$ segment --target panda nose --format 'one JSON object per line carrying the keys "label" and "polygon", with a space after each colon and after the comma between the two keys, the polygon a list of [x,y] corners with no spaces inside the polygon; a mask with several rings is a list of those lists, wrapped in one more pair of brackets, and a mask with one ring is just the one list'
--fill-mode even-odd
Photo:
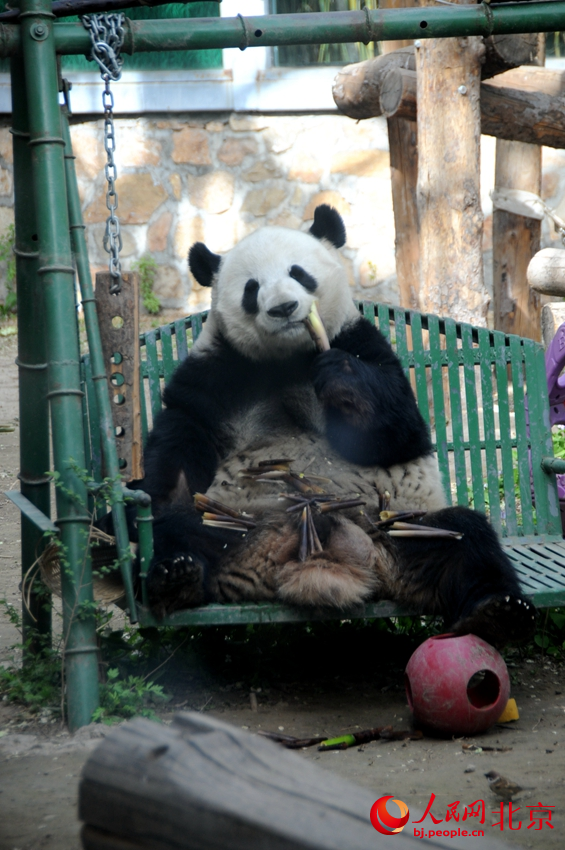
{"label": "panda nose", "polygon": [[298,305],[298,301],[289,301],[278,305],[278,306],[272,308],[267,311],[268,315],[272,317],[283,318],[287,318],[297,309]]}

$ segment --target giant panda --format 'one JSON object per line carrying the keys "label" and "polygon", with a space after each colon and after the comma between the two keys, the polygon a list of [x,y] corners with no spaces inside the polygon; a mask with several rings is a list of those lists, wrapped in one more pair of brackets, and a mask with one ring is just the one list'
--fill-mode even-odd
{"label": "giant panda", "polygon": [[[370,599],[390,598],[414,610],[443,616],[447,627],[455,633],[472,632],[497,645],[532,634],[535,608],[522,595],[516,574],[485,516],[466,508],[447,506],[429,434],[399,361],[384,336],[355,308],[339,252],[346,239],[344,223],[335,208],[318,205],[309,232],[270,225],[254,232],[221,257],[198,242],[189,251],[189,268],[200,285],[212,288],[211,308],[201,335],[164,390],[164,409],[157,415],[145,449],[145,478],[136,484],[151,495],[154,515],[154,558],[147,577],[149,600],[158,615],[203,603],[275,600],[293,605],[347,610]],[[319,353],[304,323],[315,299],[330,342],[330,350]],[[402,513],[415,536],[393,536],[384,510]],[[420,526],[437,529],[438,537],[417,535]]]}

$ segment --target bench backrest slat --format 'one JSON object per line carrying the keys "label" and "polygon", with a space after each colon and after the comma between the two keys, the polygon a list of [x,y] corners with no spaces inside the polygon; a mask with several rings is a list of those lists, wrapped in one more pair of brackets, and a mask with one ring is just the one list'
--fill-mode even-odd
{"label": "bench backrest slat", "polygon": [[[524,372],[523,349],[520,338],[516,336],[510,336],[510,349],[516,437],[516,455],[518,470],[529,469],[530,457],[528,419],[526,414],[524,388]],[[522,523],[524,536],[533,534],[535,529],[534,508],[531,496],[531,483],[529,475],[519,475],[518,482],[522,512]]]}
{"label": "bench backrest slat", "polygon": [[466,416],[468,448],[469,470],[471,483],[468,493],[468,504],[471,500],[475,509],[485,513],[485,491],[483,477],[482,455],[477,382],[480,368],[477,364],[476,359],[477,344],[473,339],[473,328],[469,325],[463,325],[461,329],[461,350],[463,362],[463,387],[466,404]]}
{"label": "bench backrest slat", "polygon": [[451,319],[445,319],[445,338],[446,344],[450,418],[452,433],[455,485],[456,489],[456,503],[463,506],[468,506],[469,502],[468,492],[463,414],[463,405],[462,392],[464,388],[461,380],[457,328],[455,321]]}
{"label": "bench backrest slat", "polygon": [[162,326],[160,330],[161,349],[164,379],[165,383],[168,383],[172,376],[177,362],[173,358],[172,331],[172,325]]}

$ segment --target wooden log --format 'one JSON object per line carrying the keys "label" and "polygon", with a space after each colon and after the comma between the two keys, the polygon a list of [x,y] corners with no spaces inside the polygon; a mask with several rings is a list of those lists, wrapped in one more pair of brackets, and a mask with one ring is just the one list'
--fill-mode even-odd
{"label": "wooden log", "polygon": [[396,117],[416,122],[417,114],[417,76],[415,71],[396,68],[390,68],[381,79],[379,105],[381,113],[389,118]]}
{"label": "wooden log", "polygon": [[121,291],[117,294],[109,294],[113,279],[109,272],[97,273],[95,293],[105,367],[109,380],[118,456],[123,477],[126,482],[143,477],[143,461],[140,388],[139,309],[138,278],[137,273],[123,273]]}
{"label": "wooden log", "polygon": [[369,60],[346,66],[336,75],[332,89],[334,100],[338,109],[346,115],[355,119],[363,119],[380,115],[380,94],[382,78],[392,67],[400,67],[415,71],[415,52],[413,47],[407,47]]}
{"label": "wooden log", "polygon": [[530,287],[540,294],[551,296],[565,297],[565,249],[546,248],[537,252],[530,261],[527,270],[527,280]]}
{"label": "wooden log", "polygon": [[[541,223],[538,219],[523,216],[497,208],[493,209],[493,304],[495,329],[538,340],[540,336],[541,301],[539,293],[527,285],[527,271],[530,260],[540,247]],[[541,147],[499,139],[496,146],[495,167],[495,188],[508,189],[521,189],[539,194],[541,187]]]}
{"label": "wooden log", "polygon": [[[382,76],[393,67],[399,67],[414,71],[416,66],[414,47],[406,47],[390,52],[385,46],[384,55],[368,60],[346,66],[337,74],[333,86],[333,94],[336,105],[344,114],[356,119],[375,117],[379,115],[379,101]],[[537,34],[503,35],[492,36],[484,40],[485,48],[484,63],[481,67],[481,78],[486,79],[532,61],[532,54],[537,48]],[[393,44],[399,45],[400,41]]]}
{"label": "wooden log", "polygon": [[[417,139],[417,125],[415,120],[407,120],[400,117],[387,120],[390,158],[391,185],[395,226],[395,256],[400,306],[419,310],[419,232],[417,202],[418,156]],[[382,51],[386,55],[410,46],[410,42],[394,41],[382,42]],[[419,5],[411,0],[381,0],[382,7]],[[401,55],[411,55],[410,67],[415,67],[414,47],[408,52]],[[407,327],[407,332],[410,338],[411,329]]]}
{"label": "wooden log", "polygon": [[559,148],[565,147],[565,72],[532,66],[515,69],[481,85],[481,115],[483,132],[503,139]]}
{"label": "wooden log", "polygon": [[[383,783],[381,790],[363,789],[309,762],[273,742],[194,712],[177,715],[171,727],[137,718],[108,735],[85,763],[79,790],[79,818],[85,822],[82,833],[83,850],[219,850],[385,850],[389,850],[391,837],[379,834],[372,826],[368,814],[379,795],[390,793]],[[409,822],[404,833],[394,835],[394,845],[400,850],[414,850],[422,845]],[[431,840],[434,847],[459,848],[461,840],[442,836]],[[499,843],[486,836],[480,842],[481,850],[503,850]],[[410,821],[417,821],[423,813],[410,805]],[[423,827],[435,828],[428,815]]]}
{"label": "wooden log", "polygon": [[545,304],[542,309],[541,318],[542,342],[545,349],[548,348],[561,324],[565,323],[565,303],[561,302],[555,302],[553,303]]}
{"label": "wooden log", "polygon": [[[482,83],[480,89],[481,133],[503,139],[559,148],[565,147],[565,71],[533,67],[516,69],[502,74],[494,80]],[[415,72],[398,67],[392,67],[378,79],[380,88],[378,114],[415,120],[417,115],[417,80]],[[373,90],[373,102],[377,96],[377,91]]]}
{"label": "wooden log", "polygon": [[494,35],[484,39],[485,49],[485,57],[481,75],[483,80],[517,67],[532,64],[537,56],[539,48],[539,36],[536,32],[526,34],[504,34]]}
{"label": "wooden log", "polygon": [[395,228],[395,247],[396,267],[400,298],[400,306],[420,311],[420,253],[417,193],[418,171],[418,155],[417,122],[395,117],[387,120],[390,156],[391,182]]}
{"label": "wooden log", "polygon": [[482,235],[483,217],[480,199],[480,108],[479,104],[481,59],[484,53],[484,45],[479,37],[423,40],[417,54],[418,145],[419,149],[418,206],[420,229],[420,302],[422,310],[481,325],[485,324],[489,300],[483,277]]}
{"label": "wooden log", "polygon": [[[541,339],[541,299],[539,294],[527,284],[527,266],[540,247],[541,233],[541,220],[532,215],[525,216],[497,207],[495,201],[493,212],[493,308],[495,329],[537,340]],[[497,137],[495,160],[495,190],[522,190],[539,196],[541,192],[541,147],[537,144]],[[537,97],[545,86],[545,100],[552,100],[562,94],[564,74],[544,74],[545,68],[537,66],[517,68],[505,74],[504,92],[509,90],[534,93]],[[496,80],[484,85],[483,91],[488,95],[482,108],[484,131],[488,125],[485,109],[498,89]],[[532,60],[543,64],[545,53],[544,37],[540,36],[538,49]],[[518,108],[515,113],[519,119],[525,115]]]}

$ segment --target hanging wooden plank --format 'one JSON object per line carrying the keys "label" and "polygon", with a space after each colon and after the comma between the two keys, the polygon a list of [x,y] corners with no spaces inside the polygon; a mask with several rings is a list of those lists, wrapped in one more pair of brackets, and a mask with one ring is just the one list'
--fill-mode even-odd
{"label": "hanging wooden plank", "polygon": [[120,468],[125,482],[143,477],[143,462],[140,395],[139,310],[138,277],[136,273],[122,273],[121,292],[110,295],[110,287],[114,280],[108,272],[96,273],[96,289],[95,293],[105,367],[109,379],[113,416]]}

